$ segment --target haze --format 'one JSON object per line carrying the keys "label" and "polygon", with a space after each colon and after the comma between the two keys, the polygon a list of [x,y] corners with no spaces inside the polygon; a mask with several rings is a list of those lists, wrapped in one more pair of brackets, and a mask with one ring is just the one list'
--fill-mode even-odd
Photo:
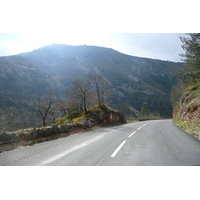
{"label": "haze", "polygon": [[0,56],[4,56],[13,55],[23,52],[31,51],[47,45],[57,43],[57,44],[80,45],[91,45],[111,48],[123,53],[130,55],[149,58],[179,62],[182,60],[179,54],[183,52],[181,45],[180,37],[185,36],[185,34],[181,33],[97,33],[67,33],[61,32],[63,33],[56,33],[52,34],[46,33],[0,33]]}

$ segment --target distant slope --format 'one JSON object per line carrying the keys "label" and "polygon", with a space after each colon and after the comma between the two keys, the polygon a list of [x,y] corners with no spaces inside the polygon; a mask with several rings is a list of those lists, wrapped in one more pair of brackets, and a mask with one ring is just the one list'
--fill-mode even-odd
{"label": "distant slope", "polygon": [[55,44],[40,48],[31,52],[20,54],[16,56],[0,57],[0,128],[5,127],[7,130],[30,126],[34,126],[39,123],[37,114],[35,111],[35,102],[38,96],[43,95],[48,88],[53,88],[60,97],[65,97],[64,89],[70,84],[70,81],[85,74],[91,73],[93,74],[98,73],[101,68],[105,69],[105,79],[108,80],[110,89],[112,93],[110,97],[111,102],[110,106],[121,111],[127,115],[133,116],[137,116],[144,101],[147,105],[149,111],[163,117],[171,117],[172,109],[170,101],[170,94],[172,86],[176,83],[177,79],[176,74],[176,68],[180,63],[142,58],[126,55],[109,48],[90,46],[72,46],[59,44]]}
{"label": "distant slope", "polygon": [[51,88],[58,92],[61,90],[60,84],[53,80],[50,75],[45,72],[43,72],[32,64],[28,59],[18,56],[11,56],[7,57],[0,57],[0,130],[13,130],[13,129],[26,127],[38,125],[38,117],[35,109],[36,105],[37,98],[43,95],[50,88]]}
{"label": "distant slope", "polygon": [[145,102],[151,111],[157,113],[165,117],[171,117],[172,109],[170,101],[170,94],[172,86],[176,83],[177,79],[176,74],[177,65],[180,65],[180,63],[143,58],[136,57],[123,54],[112,49],[92,46],[73,46],[54,44],[39,49],[29,53],[22,54],[22,55],[38,65],[38,67],[52,75],[54,79],[60,82],[65,86],[68,86],[71,80],[84,74],[91,73],[98,73],[98,70],[104,68],[105,70],[105,78],[109,81],[112,92],[112,105],[117,109],[119,104],[124,104],[128,105],[127,114],[131,110],[140,110],[143,101]]}

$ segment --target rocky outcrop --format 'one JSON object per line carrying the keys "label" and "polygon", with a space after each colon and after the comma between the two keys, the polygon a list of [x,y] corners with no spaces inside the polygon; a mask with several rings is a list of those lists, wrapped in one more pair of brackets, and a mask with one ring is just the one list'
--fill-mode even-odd
{"label": "rocky outcrop", "polygon": [[199,93],[198,88],[189,87],[183,94],[182,94],[179,105],[175,108],[173,114],[174,118],[178,118],[182,121],[185,122],[191,120],[198,120],[200,115],[200,97]]}
{"label": "rocky outcrop", "polygon": [[90,120],[92,123],[99,124],[106,124],[123,123],[121,124],[127,123],[126,120],[125,116],[116,110],[113,109],[107,106],[102,105],[98,105],[93,107],[92,107],[88,110],[86,118]]}
{"label": "rocky outcrop", "polygon": [[185,130],[187,132],[195,136],[195,137],[200,138],[200,90],[198,87],[190,86],[184,92],[181,97],[179,105],[175,108],[174,109],[173,113],[173,117],[179,126]]}

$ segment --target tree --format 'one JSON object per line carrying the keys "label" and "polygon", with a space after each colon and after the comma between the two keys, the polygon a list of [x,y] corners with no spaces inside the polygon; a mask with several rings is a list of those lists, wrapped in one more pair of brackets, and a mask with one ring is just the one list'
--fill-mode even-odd
{"label": "tree", "polygon": [[200,79],[200,33],[190,33],[188,34],[189,38],[181,37],[180,38],[183,44],[182,47],[185,52],[184,54],[180,54],[180,56],[184,57],[184,59],[182,59],[185,63],[186,64],[186,68],[184,72],[179,75],[182,75],[182,79],[186,80],[189,82],[198,82]]}
{"label": "tree", "polygon": [[[172,87],[170,98],[173,109],[174,108],[178,105],[181,97],[184,90],[184,87],[183,81],[181,77],[178,81],[178,83]],[[186,85],[187,83],[188,82],[184,82]]]}
{"label": "tree", "polygon": [[92,89],[88,78],[87,77],[83,77],[75,80],[71,82],[71,87],[68,89],[67,94],[72,100],[79,103],[85,112],[87,112],[87,106],[89,102],[89,100],[92,95]]}
{"label": "tree", "polygon": [[51,121],[54,121],[55,120],[54,113],[51,109],[53,104],[54,102],[55,104],[56,99],[53,95],[53,91],[51,90],[45,94],[45,97],[41,98],[43,97],[38,98],[37,106],[37,110],[39,113],[42,119],[42,123],[44,127],[45,126],[50,122],[50,116],[52,117]]}
{"label": "tree", "polygon": [[101,104],[100,88],[101,76],[97,74],[98,75],[93,75],[89,74],[89,77],[92,83],[93,84],[96,91],[97,97],[97,101],[100,106]]}
{"label": "tree", "polygon": [[97,99],[97,103],[100,105],[104,105],[106,102],[106,98],[110,93],[107,88],[108,84],[108,82],[105,78],[104,76],[105,72],[105,71],[106,70],[102,69],[100,70],[99,70],[97,74],[93,75],[89,74],[89,78],[90,78],[92,84],[93,84],[96,91]]}
{"label": "tree", "polygon": [[68,104],[64,102],[59,102],[55,104],[54,109],[62,112],[64,116],[65,114],[66,116],[68,109]]}
{"label": "tree", "polygon": [[143,103],[141,108],[140,115],[142,117],[144,117],[149,116],[149,112],[147,107],[145,103]]}
{"label": "tree", "polygon": [[54,109],[62,112],[63,116],[66,116],[66,114],[69,118],[71,120],[76,117],[80,114],[78,111],[78,103],[74,102],[70,101],[72,102],[67,103],[63,102],[56,103],[54,107]]}

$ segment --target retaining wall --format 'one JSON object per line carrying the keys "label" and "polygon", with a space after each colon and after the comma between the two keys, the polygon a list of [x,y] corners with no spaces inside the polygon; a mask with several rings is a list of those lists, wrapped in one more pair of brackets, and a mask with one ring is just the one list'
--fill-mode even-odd
{"label": "retaining wall", "polygon": [[24,140],[29,140],[39,138],[52,136],[58,134],[67,133],[73,130],[73,128],[78,128],[82,129],[89,128],[90,124],[89,122],[82,124],[77,123],[73,124],[65,124],[58,126],[57,125],[49,126],[38,128],[32,128],[19,130],[12,132],[1,132],[0,135],[0,145],[2,144],[6,144],[10,143],[17,142]]}

